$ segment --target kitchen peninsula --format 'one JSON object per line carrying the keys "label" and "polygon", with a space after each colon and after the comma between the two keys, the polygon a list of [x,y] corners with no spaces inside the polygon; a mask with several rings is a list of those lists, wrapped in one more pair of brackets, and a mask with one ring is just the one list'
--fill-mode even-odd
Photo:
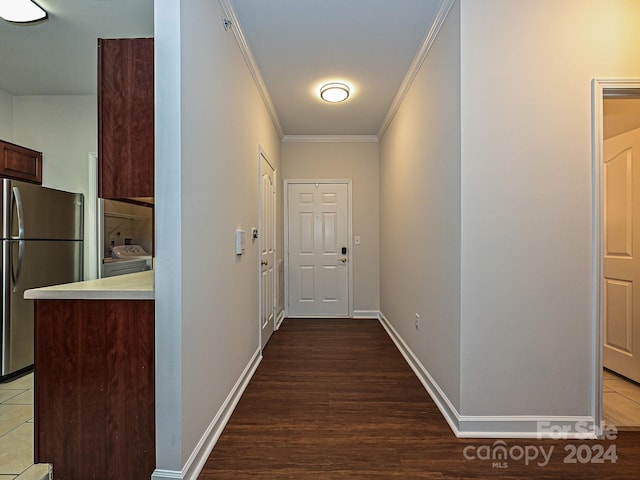
{"label": "kitchen peninsula", "polygon": [[150,478],[155,466],[155,397],[154,378],[155,336],[153,270],[127,275],[34,289],[25,292],[25,298],[35,300],[35,463],[52,463],[56,480],[99,479],[116,478],[136,480]]}

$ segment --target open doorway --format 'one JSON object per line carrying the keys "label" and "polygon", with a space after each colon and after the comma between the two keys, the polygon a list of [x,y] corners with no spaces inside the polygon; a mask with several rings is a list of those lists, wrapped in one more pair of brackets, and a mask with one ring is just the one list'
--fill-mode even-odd
{"label": "open doorway", "polygon": [[640,81],[596,81],[594,83],[594,142],[597,159],[596,172],[598,224],[596,242],[599,246],[597,256],[598,266],[597,270],[598,328],[599,335],[598,350],[600,359],[596,376],[601,394],[599,416],[606,425],[614,425],[619,428],[640,428]]}

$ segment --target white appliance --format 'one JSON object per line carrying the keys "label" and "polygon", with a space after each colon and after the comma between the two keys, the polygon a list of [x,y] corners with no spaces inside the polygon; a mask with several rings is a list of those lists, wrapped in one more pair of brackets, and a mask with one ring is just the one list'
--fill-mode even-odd
{"label": "white appliance", "polygon": [[112,248],[112,259],[105,259],[102,272],[104,277],[108,277],[113,276],[139,272],[148,270],[152,268],[151,263],[153,258],[139,245],[119,245]]}
{"label": "white appliance", "polygon": [[143,247],[139,245],[119,245],[112,248],[112,258],[117,259],[126,259],[130,260],[137,259],[142,259],[147,260],[151,259],[151,255],[143,249]]}
{"label": "white appliance", "polygon": [[108,277],[138,272],[152,269],[153,265],[151,252],[152,246],[152,229],[153,223],[152,208],[113,200],[98,199],[97,205],[98,231],[97,235],[98,243],[98,267],[99,277]]}

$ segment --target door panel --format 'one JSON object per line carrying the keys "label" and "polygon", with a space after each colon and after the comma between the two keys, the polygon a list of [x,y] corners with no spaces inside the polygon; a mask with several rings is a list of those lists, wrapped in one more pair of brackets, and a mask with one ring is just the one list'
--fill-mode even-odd
{"label": "door panel", "polygon": [[294,317],[349,317],[349,269],[348,254],[342,254],[342,248],[347,248],[349,243],[348,185],[344,183],[290,183],[288,187],[288,243],[289,247],[288,278],[288,315]]}
{"label": "door panel", "polygon": [[261,323],[261,347],[264,348],[275,329],[275,299],[276,289],[275,285],[276,263],[275,222],[275,171],[262,154],[260,160],[261,189],[260,232],[260,241],[261,283],[260,287],[261,303],[260,313]]}
{"label": "door panel", "polygon": [[606,343],[609,348],[613,348],[626,354],[632,354],[633,298],[633,286],[632,282],[605,279],[606,286],[605,305],[607,319],[616,319],[607,323],[605,333]]}
{"label": "door panel", "polygon": [[604,366],[636,381],[640,381],[640,256],[640,182],[640,128],[604,141],[604,241],[605,245],[604,266]]}
{"label": "door panel", "polygon": [[300,301],[313,301],[315,293],[315,285],[314,281],[315,277],[314,267],[307,265],[302,265],[299,270],[300,276],[299,275],[300,295]]}
{"label": "door panel", "polygon": [[300,213],[300,254],[313,255],[314,243],[314,224],[313,213]]}
{"label": "door panel", "polygon": [[337,217],[336,213],[332,212],[323,214],[323,229],[322,233],[323,243],[322,241],[323,249],[323,254],[337,254],[337,245],[336,243],[338,238],[337,231]]}
{"label": "door panel", "polygon": [[330,265],[326,265],[323,267],[324,287],[324,302],[337,302],[339,298],[339,293],[336,286],[340,285],[339,271],[337,266]]}
{"label": "door panel", "polygon": [[605,251],[607,256],[612,257],[617,256],[632,257],[632,214],[633,210],[632,203],[633,180],[632,175],[632,150],[628,149],[615,156],[605,163],[606,193]]}

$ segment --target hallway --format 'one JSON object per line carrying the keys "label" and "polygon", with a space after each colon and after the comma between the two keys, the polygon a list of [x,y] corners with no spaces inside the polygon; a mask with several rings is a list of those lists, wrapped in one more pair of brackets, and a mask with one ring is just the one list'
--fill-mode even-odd
{"label": "hallway", "polygon": [[[520,448],[544,448],[550,454],[550,463],[542,467],[543,456],[525,463],[525,459],[512,458],[498,467],[489,460],[482,460],[477,447],[505,444],[499,440],[457,439],[428,395],[378,321],[374,320],[300,320],[286,319],[265,349],[263,361],[250,383],[200,475],[200,479],[286,478],[307,479],[470,478],[529,478],[624,479],[640,477],[640,432],[622,432],[614,441],[541,441],[525,439],[507,441],[506,446],[515,458]],[[618,458],[615,464],[606,461],[602,464],[565,463],[568,445],[593,447],[596,443],[606,448],[615,444]]]}

